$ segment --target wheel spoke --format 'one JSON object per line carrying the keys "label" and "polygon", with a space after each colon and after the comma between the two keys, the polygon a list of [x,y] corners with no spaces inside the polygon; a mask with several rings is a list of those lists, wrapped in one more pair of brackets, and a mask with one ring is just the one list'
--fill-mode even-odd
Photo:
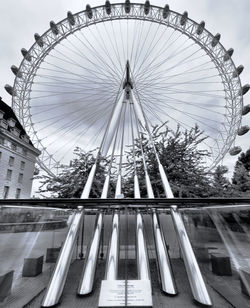
{"label": "wheel spoke", "polygon": [[[81,12],[74,14],[76,25],[71,25],[64,20],[57,24],[59,31],[57,36],[48,31],[42,36],[43,46],[34,45],[29,52],[31,59],[24,60],[19,68],[23,78],[17,78],[14,87],[17,95],[13,99],[13,105],[31,139],[46,155],[46,161],[68,163],[75,146],[99,148],[101,137],[113,112],[118,103],[118,97],[127,101],[126,85],[131,84],[131,90],[141,103],[147,120],[153,126],[168,121],[167,125],[173,129],[178,125],[182,131],[192,128],[197,123],[207,138],[203,143],[204,148],[212,152],[211,165],[217,163],[226,153],[236,136],[241,120],[242,98],[237,95],[242,86],[238,77],[232,78],[235,66],[232,60],[224,61],[225,49],[219,42],[215,48],[211,47],[212,35],[204,29],[202,36],[196,34],[196,25],[189,18],[185,26],[180,26],[179,16],[172,18],[177,14],[171,11],[168,19],[163,19],[161,8],[151,7],[150,15],[145,14],[143,5],[131,4],[131,12],[124,14],[124,4],[112,4],[112,13],[108,15],[104,6],[95,8],[93,18],[88,18]],[[121,108],[120,122],[115,129],[116,141],[112,140],[111,144],[115,149],[114,158],[121,148],[134,145],[132,136],[137,134],[132,123],[136,121],[132,106],[125,107],[126,103]],[[129,63],[130,74],[127,79],[127,63]],[[123,159],[121,153],[118,160]]]}

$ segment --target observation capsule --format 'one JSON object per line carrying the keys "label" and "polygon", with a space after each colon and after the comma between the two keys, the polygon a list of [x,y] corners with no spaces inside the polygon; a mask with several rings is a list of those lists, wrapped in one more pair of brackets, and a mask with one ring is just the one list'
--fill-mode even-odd
{"label": "observation capsule", "polygon": [[181,17],[180,21],[180,25],[183,26],[186,24],[188,17],[188,13],[185,11]]}
{"label": "observation capsule", "polygon": [[17,67],[14,65],[12,65],[11,68],[11,70],[14,74],[16,76],[19,78],[22,78],[22,73],[23,72],[19,71],[18,67]]}
{"label": "observation capsule", "polygon": [[196,33],[199,35],[201,35],[204,30],[205,26],[205,22],[203,21],[202,20],[198,26],[197,25]]}
{"label": "observation capsule", "polygon": [[243,126],[238,130],[238,135],[241,136],[247,133],[250,129],[250,127],[247,125]]}
{"label": "observation capsule", "polygon": [[25,59],[30,62],[32,59],[28,51],[24,48],[22,48],[21,51],[22,54]]}
{"label": "observation capsule", "polygon": [[145,15],[148,15],[150,7],[150,1],[148,0],[146,0],[144,6],[144,11]]}
{"label": "observation capsule", "polygon": [[8,84],[6,84],[5,87],[4,87],[8,94],[10,94],[12,96],[16,96],[16,92],[15,94],[13,87]]}
{"label": "observation capsule", "polygon": [[166,19],[168,16],[170,12],[170,9],[168,4],[166,4],[163,10],[163,19]]}
{"label": "observation capsule", "polygon": [[131,5],[129,0],[126,0],[125,3],[125,11],[127,14],[130,13]]}
{"label": "observation capsule", "polygon": [[241,65],[237,67],[233,73],[232,76],[234,78],[238,77],[242,72],[244,68],[244,67],[245,66]]}
{"label": "observation capsule", "polygon": [[249,113],[250,111],[250,104],[249,104],[245,106],[244,106],[242,110],[242,115],[245,115]]}
{"label": "observation capsule", "polygon": [[57,26],[54,21],[50,21],[50,27],[53,34],[58,35],[59,34],[59,30]]}
{"label": "observation capsule", "polygon": [[236,146],[234,147],[229,150],[229,154],[232,156],[234,156],[238,154],[242,151],[242,148],[240,146]]}
{"label": "observation capsule", "polygon": [[92,19],[93,15],[92,9],[90,5],[88,3],[86,6],[86,12],[89,19]]}
{"label": "observation capsule", "polygon": [[36,43],[41,47],[45,46],[44,45],[44,43],[41,37],[38,33],[35,33],[34,36]]}
{"label": "observation capsule", "polygon": [[110,1],[107,0],[105,3],[106,14],[107,13],[109,16],[111,13],[111,6]]}
{"label": "observation capsule", "polygon": [[225,62],[229,60],[232,56],[234,52],[234,49],[232,48],[230,48],[225,54],[223,58],[223,59]]}
{"label": "observation capsule", "polygon": [[219,43],[221,35],[218,33],[213,37],[211,44],[212,47],[214,47]]}
{"label": "observation capsule", "polygon": [[249,90],[250,89],[250,85],[248,84],[244,85],[241,89],[242,90],[239,90],[238,94],[239,96],[242,95],[246,94]]}
{"label": "observation capsule", "polygon": [[67,15],[67,19],[70,25],[73,26],[75,25],[75,19],[71,11],[68,11]]}

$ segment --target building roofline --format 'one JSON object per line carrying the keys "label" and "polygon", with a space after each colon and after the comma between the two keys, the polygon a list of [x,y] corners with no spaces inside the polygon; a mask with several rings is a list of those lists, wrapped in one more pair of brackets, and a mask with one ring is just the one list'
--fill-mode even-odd
{"label": "building roofline", "polygon": [[[21,136],[27,136],[29,137],[22,125],[19,121],[12,108],[4,102],[3,103],[1,96],[0,98],[0,111],[3,111],[3,119],[5,119],[7,121],[12,118],[16,123],[15,123],[14,127],[21,131],[20,132],[19,137],[17,135],[16,137],[21,139],[22,140]],[[27,143],[34,148],[35,148],[32,142],[29,140]],[[8,125],[7,131],[11,133],[11,129]]]}

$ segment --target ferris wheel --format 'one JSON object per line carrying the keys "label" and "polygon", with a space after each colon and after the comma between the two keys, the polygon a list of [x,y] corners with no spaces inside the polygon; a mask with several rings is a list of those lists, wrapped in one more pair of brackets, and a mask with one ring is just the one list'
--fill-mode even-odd
{"label": "ferris wheel", "polygon": [[94,149],[100,144],[106,125],[114,111],[114,107],[124,91],[124,83],[128,66],[134,95],[143,108],[148,122],[151,126],[166,123],[172,129],[179,127],[184,131],[198,125],[206,138],[201,146],[212,154],[207,160],[207,165],[212,169],[229,151],[233,156],[242,150],[234,144],[236,136],[244,134],[250,129],[246,126],[241,127],[241,117],[250,111],[250,105],[243,106],[243,95],[250,89],[249,85],[242,86],[239,76],[243,69],[241,65],[236,67],[232,59],[233,49],[226,50],[220,42],[220,34],[213,35],[205,29],[205,22],[197,23],[188,17],[188,12],[180,14],[169,9],[168,4],[163,8],[151,5],[148,0],[143,4],[132,4],[128,0],[123,4],[111,4],[108,0],[104,5],[92,8],[88,4],[85,10],[75,14],[68,12],[67,18],[57,23],[50,21],[50,27],[43,35],[35,34],[35,42],[29,50],[22,49],[23,59],[19,67],[11,66],[12,71],[16,75],[13,87],[6,85],[6,89],[12,96],[12,106],[35,147],[41,151],[39,162],[40,166],[52,175],[59,165],[70,160],[74,148],[78,146],[86,150]]}

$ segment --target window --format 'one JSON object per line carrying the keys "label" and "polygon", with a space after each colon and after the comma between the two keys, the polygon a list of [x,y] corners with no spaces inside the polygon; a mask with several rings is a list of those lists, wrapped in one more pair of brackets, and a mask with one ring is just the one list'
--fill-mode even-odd
{"label": "window", "polygon": [[8,197],[9,190],[9,186],[4,186],[3,197],[3,199],[7,199]]}
{"label": "window", "polygon": [[9,166],[13,166],[14,164],[14,157],[10,156],[9,159]]}
{"label": "window", "polygon": [[23,175],[21,172],[18,177],[18,183],[20,183],[20,185],[23,181]]}
{"label": "window", "polygon": [[17,147],[15,143],[11,143],[11,149],[14,151],[18,150],[17,149]]}
{"label": "window", "polygon": [[0,145],[4,145],[4,138],[2,137],[0,137]]}
{"label": "window", "polygon": [[8,169],[7,171],[6,180],[10,181],[12,176],[12,170]]}
{"label": "window", "polygon": [[20,198],[21,191],[22,190],[18,188],[17,187],[16,192],[15,198],[18,199]]}
{"label": "window", "polygon": [[27,150],[26,149],[22,149],[22,154],[25,156],[27,156]]}
{"label": "window", "polygon": [[0,159],[1,161],[2,153],[2,152],[0,152]]}
{"label": "window", "polygon": [[20,165],[20,169],[23,170],[24,170],[25,166],[25,162],[23,161],[21,161]]}

